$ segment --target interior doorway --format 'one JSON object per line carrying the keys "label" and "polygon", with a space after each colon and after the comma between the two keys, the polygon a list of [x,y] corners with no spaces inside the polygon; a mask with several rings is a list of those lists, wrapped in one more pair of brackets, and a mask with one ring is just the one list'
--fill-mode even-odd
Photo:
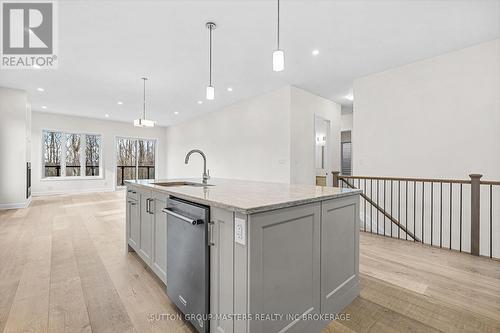
{"label": "interior doorway", "polygon": [[331,170],[331,165],[330,134],[330,130],[331,126],[330,121],[321,117],[316,115],[315,118],[315,170],[316,168],[315,184],[318,186],[330,186],[330,180],[327,173]]}

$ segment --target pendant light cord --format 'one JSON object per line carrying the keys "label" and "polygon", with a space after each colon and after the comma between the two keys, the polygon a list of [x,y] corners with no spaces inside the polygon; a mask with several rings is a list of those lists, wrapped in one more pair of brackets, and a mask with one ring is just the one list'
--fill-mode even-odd
{"label": "pendant light cord", "polygon": [[209,30],[209,86],[212,86],[212,28],[210,25]]}
{"label": "pendant light cord", "polygon": [[147,78],[144,77],[143,80],[143,119],[146,119],[146,115],[145,117],[146,111],[146,82]]}
{"label": "pendant light cord", "polygon": [[277,48],[279,51],[280,39],[280,0],[277,0]]}

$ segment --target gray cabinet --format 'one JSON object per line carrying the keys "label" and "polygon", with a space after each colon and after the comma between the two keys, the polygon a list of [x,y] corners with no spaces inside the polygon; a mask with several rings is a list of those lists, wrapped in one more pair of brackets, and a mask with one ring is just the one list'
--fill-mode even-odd
{"label": "gray cabinet", "polygon": [[134,249],[141,258],[162,281],[166,284],[166,265],[167,243],[167,216],[161,210],[166,207],[168,195],[163,193],[149,190],[139,189],[129,185],[127,189],[126,214],[126,238],[129,251]]}
{"label": "gray cabinet", "polygon": [[148,190],[139,190],[140,198],[140,239],[138,255],[150,266],[152,261],[153,243],[153,214],[151,210],[153,198],[152,197],[152,191]]}
{"label": "gray cabinet", "polygon": [[[248,223],[250,231],[249,246],[250,246],[249,297],[250,313],[261,314],[284,314],[311,315],[320,313],[320,239],[321,207],[320,203],[309,204],[262,213],[250,215]],[[307,331],[309,322],[292,318],[282,318],[282,320],[256,320],[249,323],[249,332],[302,332]]]}
{"label": "gray cabinet", "polygon": [[[212,314],[217,314],[234,313],[233,294],[233,233],[234,225],[232,212],[218,208],[211,208],[211,223],[209,235],[211,244],[210,251],[210,309]],[[233,333],[233,320],[228,318],[215,317],[210,324],[210,329],[211,333]]]}
{"label": "gray cabinet", "polygon": [[131,195],[127,195],[126,208],[127,212],[126,214],[127,232],[126,236],[127,240],[127,244],[135,251],[139,251],[140,235],[140,208],[139,203],[132,194],[132,192],[138,193],[134,190],[130,189],[128,190]]}
{"label": "gray cabinet", "polygon": [[166,284],[166,274],[167,252],[167,215],[161,211],[166,207],[167,195],[155,192],[153,194],[153,199],[150,210],[153,212],[152,218],[153,232],[153,242],[152,263],[151,268],[160,279]]}
{"label": "gray cabinet", "polygon": [[359,225],[358,221],[359,213],[358,196],[351,196],[322,202],[321,246],[321,309],[323,313],[336,313],[342,309],[341,306],[353,299],[358,293],[359,263]]}

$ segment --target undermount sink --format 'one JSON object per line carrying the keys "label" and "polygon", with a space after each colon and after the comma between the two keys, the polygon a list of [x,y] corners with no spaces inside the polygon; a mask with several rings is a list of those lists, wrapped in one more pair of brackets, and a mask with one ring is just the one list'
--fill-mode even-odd
{"label": "undermount sink", "polygon": [[152,183],[155,185],[169,187],[186,186],[201,187],[208,186],[212,186],[214,185],[200,183],[184,181],[174,181],[170,182],[164,182]]}

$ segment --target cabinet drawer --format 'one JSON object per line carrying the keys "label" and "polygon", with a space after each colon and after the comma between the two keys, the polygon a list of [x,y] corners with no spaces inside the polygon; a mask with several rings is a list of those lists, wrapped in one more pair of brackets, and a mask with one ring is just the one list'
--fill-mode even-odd
{"label": "cabinet drawer", "polygon": [[131,199],[134,200],[138,200],[139,198],[139,194],[137,190],[133,188],[129,187],[127,189],[127,200]]}

